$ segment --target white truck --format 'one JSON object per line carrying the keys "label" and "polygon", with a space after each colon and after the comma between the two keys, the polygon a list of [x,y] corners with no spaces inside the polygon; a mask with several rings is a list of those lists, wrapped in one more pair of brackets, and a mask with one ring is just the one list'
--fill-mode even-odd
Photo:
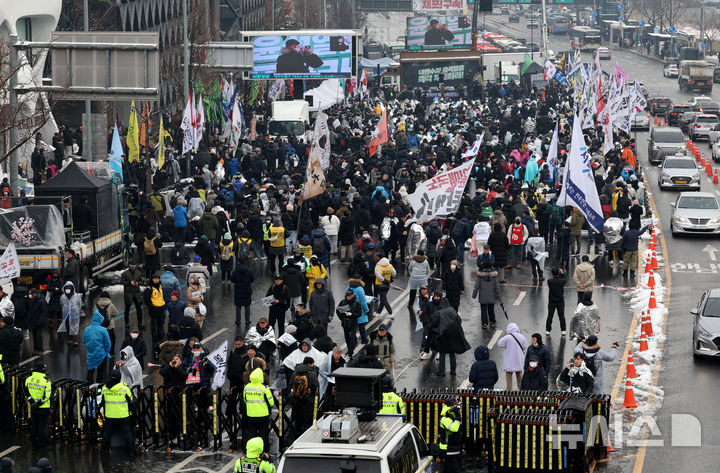
{"label": "white truck", "polygon": [[687,92],[695,89],[701,93],[708,94],[712,91],[714,72],[714,66],[704,61],[696,60],[685,60],[680,62],[678,80],[679,90]]}
{"label": "white truck", "polygon": [[293,100],[291,101],[274,101],[272,104],[272,116],[268,123],[268,134],[272,137],[278,136],[283,138],[287,138],[292,136],[301,137],[308,143],[312,141],[312,132],[310,125],[309,105],[307,101],[303,100]]}
{"label": "white truck", "polygon": [[498,62],[495,66],[495,78],[504,84],[508,83],[512,80],[519,85],[520,81],[520,65],[509,62]]}

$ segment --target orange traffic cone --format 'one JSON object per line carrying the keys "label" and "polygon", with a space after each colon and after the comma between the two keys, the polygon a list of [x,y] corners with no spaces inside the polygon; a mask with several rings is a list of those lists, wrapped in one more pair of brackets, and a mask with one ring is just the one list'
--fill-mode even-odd
{"label": "orange traffic cone", "polygon": [[654,335],[654,333],[652,323],[652,319],[649,311],[646,311],[644,319],[642,323],[641,330],[644,333],[649,337],[655,336]]}
{"label": "orange traffic cone", "polygon": [[655,250],[656,243],[653,240],[651,236],[651,240],[648,245],[648,249],[651,251]]}
{"label": "orange traffic cone", "polygon": [[703,154],[700,161],[700,165],[702,169],[703,168],[705,167],[705,159]]}
{"label": "orange traffic cone", "polygon": [[651,234],[651,243],[653,246],[652,250],[654,250],[654,246],[657,244],[656,235],[654,228],[653,226],[653,230]]}
{"label": "orange traffic cone", "polygon": [[654,271],[650,271],[648,279],[647,286],[652,289],[656,288],[655,287],[655,282]]}
{"label": "orange traffic cone", "polygon": [[651,272],[653,270],[652,265],[652,254],[650,253],[649,252],[644,266],[645,268],[645,272],[646,274]]}
{"label": "orange traffic cone", "polygon": [[633,355],[631,350],[628,351],[628,352],[626,377],[629,379],[633,379],[637,378],[637,374],[634,363]]}
{"label": "orange traffic cone", "polygon": [[716,184],[720,183],[719,177],[718,175],[718,171],[716,168],[714,171],[713,183]]}
{"label": "orange traffic cone", "polygon": [[713,174],[712,166],[710,160],[707,160],[705,169],[708,176],[711,177]]}
{"label": "orange traffic cone", "polygon": [[658,119],[656,115],[654,118],[654,124],[657,125],[658,125]]}
{"label": "orange traffic cone", "polygon": [[648,308],[650,309],[654,309],[657,308],[657,304],[655,295],[654,290],[655,289],[651,289],[651,291]]}
{"label": "orange traffic cone", "polygon": [[626,377],[626,385],[624,399],[622,406],[628,409],[634,409],[638,407],[638,405],[635,399],[634,392],[632,385],[631,379]]}
{"label": "orange traffic cone", "polygon": [[646,332],[642,332],[640,340],[640,346],[639,351],[641,352],[646,351],[648,350],[648,346],[647,337],[645,333]]}
{"label": "orange traffic cone", "polygon": [[654,270],[659,269],[659,267],[655,250],[652,250],[652,269]]}

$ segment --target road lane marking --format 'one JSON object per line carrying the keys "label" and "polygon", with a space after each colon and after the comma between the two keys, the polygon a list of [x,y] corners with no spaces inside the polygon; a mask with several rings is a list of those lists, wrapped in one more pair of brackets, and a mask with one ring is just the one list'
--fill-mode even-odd
{"label": "road lane marking", "polygon": [[222,328],[207,337],[204,338],[200,341],[204,344],[203,345],[214,338],[228,330],[228,328]]}
{"label": "road lane marking", "polygon": [[492,338],[488,344],[488,350],[492,349],[499,339],[502,334],[502,330],[496,330],[496,331]]}
{"label": "road lane marking", "polygon": [[17,445],[15,445],[1,452],[0,453],[0,458],[4,457],[17,450],[21,448],[21,446]]}
{"label": "road lane marking", "polygon": [[[19,366],[22,366],[31,362],[39,358],[41,356],[39,355],[35,355],[19,363]],[[48,354],[53,352],[51,351],[53,350],[47,350],[42,353],[43,356]]]}
{"label": "road lane marking", "polygon": [[526,291],[521,291],[513,303],[514,306],[516,306],[520,305],[526,294]]}

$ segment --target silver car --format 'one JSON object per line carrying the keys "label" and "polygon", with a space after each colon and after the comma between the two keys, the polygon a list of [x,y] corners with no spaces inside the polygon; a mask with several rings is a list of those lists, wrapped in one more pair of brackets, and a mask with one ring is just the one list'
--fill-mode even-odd
{"label": "silver car", "polygon": [[683,154],[685,151],[685,138],[680,128],[674,127],[664,127],[660,128],[652,128],[648,142],[648,160],[652,163],[657,163],[662,162],[663,158],[668,155]]}
{"label": "silver car", "polygon": [[702,137],[703,138],[709,139],[709,133],[720,121],[716,115],[708,114],[700,114],[695,116],[693,121],[689,124],[689,134],[692,140],[696,140]]}
{"label": "silver car", "polygon": [[696,357],[700,355],[711,356],[720,356],[720,289],[715,289],[705,290],[696,307],[689,312],[693,315],[693,356]]}
{"label": "silver car", "polygon": [[691,189],[699,191],[701,186],[701,180],[700,171],[697,167],[694,158],[687,156],[666,156],[663,162],[659,167],[658,180],[658,186],[661,190],[665,188],[674,188]]}
{"label": "silver car", "polygon": [[720,234],[720,206],[714,194],[709,192],[682,192],[679,196],[676,202],[670,204],[673,208],[671,215],[671,231],[673,236],[683,233],[692,234]]}

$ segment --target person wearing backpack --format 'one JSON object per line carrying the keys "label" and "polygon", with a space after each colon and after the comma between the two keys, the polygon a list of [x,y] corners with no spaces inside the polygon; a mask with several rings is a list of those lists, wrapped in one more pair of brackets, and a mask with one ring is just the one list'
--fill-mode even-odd
{"label": "person wearing backpack", "polygon": [[317,256],[322,265],[326,268],[329,267],[331,247],[332,249],[331,243],[323,229],[316,229],[313,233],[311,242],[313,255]]}
{"label": "person wearing backpack", "polygon": [[148,308],[150,318],[151,326],[152,343],[155,345],[164,339],[165,309],[166,303],[163,295],[163,291],[160,279],[160,274],[157,273],[152,276],[144,294],[146,304]]}
{"label": "person wearing backpack", "polygon": [[588,368],[594,376],[594,383],[592,391],[593,394],[602,394],[603,390],[603,362],[609,362],[614,361],[619,346],[618,342],[614,342],[609,352],[602,350],[599,345],[597,336],[593,335],[581,340],[575,348],[574,353],[580,353],[585,357],[585,361]]}
{"label": "person wearing backpack", "polygon": [[317,373],[313,357],[305,357],[302,363],[296,364],[294,372],[289,384],[292,409],[291,421],[298,436],[306,430],[312,425],[315,394],[319,388]]}
{"label": "person wearing backpack", "polygon": [[171,264],[175,266],[182,266],[187,265],[190,259],[189,253],[185,247],[185,243],[181,241],[176,241],[173,248],[171,255]]}
{"label": "person wearing backpack", "polygon": [[526,338],[524,337],[515,323],[509,323],[506,330],[506,335],[499,340],[497,344],[498,347],[504,348],[503,366],[506,376],[506,390],[513,390],[512,385],[513,373],[516,377],[518,390],[521,387],[524,362],[524,354],[529,344]]}
{"label": "person wearing backpack", "polygon": [[118,314],[118,310],[112,302],[109,292],[102,290],[96,303],[96,309],[100,312],[104,319],[104,321],[101,325],[107,329],[111,343],[110,354],[114,356],[114,352],[116,345],[115,323],[114,319]]}
{"label": "person wearing backpack", "polygon": [[249,230],[243,230],[239,237],[237,241],[236,250],[237,261],[244,260],[251,261],[251,255],[255,256],[258,260],[260,257],[260,255],[253,255],[253,241],[250,234]]}
{"label": "person wearing backpack", "polygon": [[438,220],[433,220],[425,225],[426,241],[426,254],[431,271],[435,269],[435,264],[438,257],[438,244],[442,236],[442,231]]}
{"label": "person wearing backpack", "polygon": [[230,283],[229,282],[230,275],[234,267],[234,244],[230,232],[226,232],[223,237],[219,245],[220,259],[221,279],[224,284]]}
{"label": "person wearing backpack", "polygon": [[162,247],[162,242],[154,228],[150,228],[145,236],[143,244],[143,251],[145,259],[144,267],[146,276],[149,280],[153,274],[160,269],[159,249]]}

